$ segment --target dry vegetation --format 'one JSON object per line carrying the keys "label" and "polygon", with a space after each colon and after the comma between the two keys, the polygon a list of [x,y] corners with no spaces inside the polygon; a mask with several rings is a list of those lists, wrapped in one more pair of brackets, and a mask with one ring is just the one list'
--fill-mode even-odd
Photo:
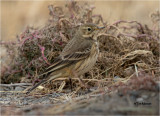
{"label": "dry vegetation", "polygon": [[[50,13],[50,18],[47,24],[42,28],[27,27],[25,31],[18,36],[16,41],[8,43],[9,42],[1,42],[1,45],[6,48],[9,59],[7,62],[2,63],[1,76],[1,82],[5,84],[14,83],[35,83],[41,79],[37,77],[44,72],[46,67],[52,64],[54,60],[59,54],[68,41],[72,38],[79,25],[86,23],[94,23],[98,25],[103,25],[106,27],[103,31],[98,37],[100,45],[100,54],[96,66],[89,72],[83,75],[84,82],[94,89],[92,93],[85,96],[94,95],[99,95],[99,93],[108,93],[112,92],[116,90],[120,90],[121,92],[126,93],[129,91],[142,89],[155,91],[157,86],[157,82],[159,75],[159,39],[160,37],[158,27],[159,17],[160,13],[158,11],[151,14],[151,19],[153,23],[153,29],[136,21],[123,21],[121,20],[110,24],[104,21],[102,16],[93,14],[94,7],[84,3],[84,5],[80,5],[76,2],[72,2],[68,4],[63,8],[56,6],[48,6]],[[42,89],[38,89],[32,93],[33,96],[50,93],[57,92],[61,92],[69,94],[69,99],[77,97],[76,102],[83,106],[77,106],[77,108],[84,106],[81,102],[85,102],[86,99],[83,99],[76,95],[82,88],[79,87],[78,79],[74,78],[72,80],[73,91],[69,92],[71,86],[67,78],[60,78],[49,83],[42,85],[45,87]],[[62,107],[61,111],[59,110],[55,110],[59,113],[62,111],[63,107],[68,106],[69,110],[76,106],[67,104],[58,107]],[[56,112],[53,113],[57,114]]]}

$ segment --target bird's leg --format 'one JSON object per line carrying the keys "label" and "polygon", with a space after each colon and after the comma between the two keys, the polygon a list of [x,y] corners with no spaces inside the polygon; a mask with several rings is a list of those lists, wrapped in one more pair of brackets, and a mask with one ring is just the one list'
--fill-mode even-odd
{"label": "bird's leg", "polygon": [[90,91],[90,87],[84,83],[84,81],[80,78],[78,76],[78,79],[80,83],[81,87],[82,87],[82,86],[86,88],[88,92],[92,92]]}
{"label": "bird's leg", "polygon": [[73,72],[74,77],[78,78],[78,80],[80,84],[81,87],[86,87],[84,88],[89,89],[89,86],[86,85],[83,80],[79,77],[78,77],[77,73]]}
{"label": "bird's leg", "polygon": [[70,77],[69,80],[71,92],[73,91],[72,84],[72,79]]}
{"label": "bird's leg", "polygon": [[77,77],[79,82],[80,82],[80,84],[81,86],[86,88],[86,86],[83,80],[79,77]]}

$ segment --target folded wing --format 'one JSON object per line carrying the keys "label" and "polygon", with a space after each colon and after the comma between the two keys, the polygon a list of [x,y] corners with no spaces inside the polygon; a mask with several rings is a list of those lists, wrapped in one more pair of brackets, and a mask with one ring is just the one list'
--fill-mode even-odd
{"label": "folded wing", "polygon": [[40,76],[44,75],[48,75],[55,71],[56,71],[69,66],[74,64],[81,60],[85,59],[85,58],[89,57],[91,48],[91,46],[86,46],[85,48],[77,50],[77,52],[66,54],[68,55],[62,56],[60,55],[53,63],[53,64],[46,69],[45,73],[41,74]]}

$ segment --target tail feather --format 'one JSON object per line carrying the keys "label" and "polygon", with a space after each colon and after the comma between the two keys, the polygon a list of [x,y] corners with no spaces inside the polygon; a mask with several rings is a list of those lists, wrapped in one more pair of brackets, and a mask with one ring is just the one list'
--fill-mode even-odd
{"label": "tail feather", "polygon": [[48,77],[39,82],[26,92],[26,94],[28,94],[40,85],[48,81],[53,80],[61,76],[63,74],[61,73],[56,74],[58,75],[50,76]]}
{"label": "tail feather", "polygon": [[48,80],[45,79],[39,82],[27,91],[26,94],[28,94],[40,85],[46,82]]}

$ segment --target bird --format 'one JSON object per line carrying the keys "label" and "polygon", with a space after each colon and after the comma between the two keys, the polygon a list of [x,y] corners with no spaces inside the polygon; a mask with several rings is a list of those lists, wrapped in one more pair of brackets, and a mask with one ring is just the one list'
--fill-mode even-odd
{"label": "bird", "polygon": [[40,76],[45,75],[41,81],[36,84],[31,88],[27,91],[27,94],[34,90],[36,88],[40,85],[49,81],[54,80],[61,77],[67,77],[70,79],[74,77],[77,77],[81,85],[85,86],[82,79],[79,77],[90,70],[95,65],[99,52],[99,45],[97,40],[97,36],[101,29],[106,28],[104,27],[100,27],[95,24],[91,23],[87,23],[79,26],[79,28],[72,39],[68,42],[60,54],[53,62],[50,66],[46,68],[45,73],[44,73],[38,76]]}

